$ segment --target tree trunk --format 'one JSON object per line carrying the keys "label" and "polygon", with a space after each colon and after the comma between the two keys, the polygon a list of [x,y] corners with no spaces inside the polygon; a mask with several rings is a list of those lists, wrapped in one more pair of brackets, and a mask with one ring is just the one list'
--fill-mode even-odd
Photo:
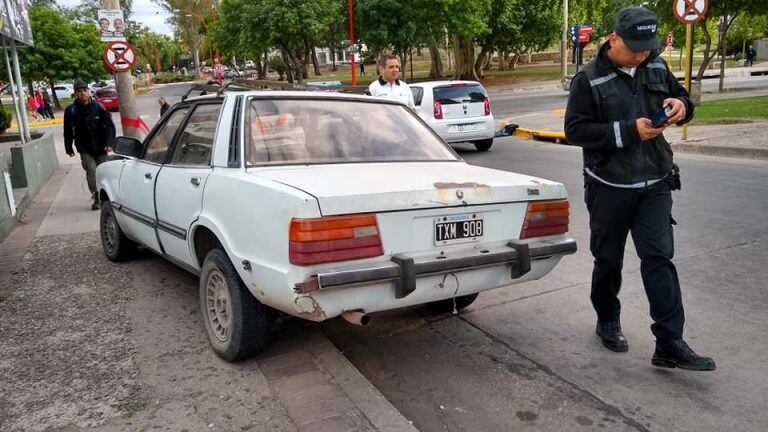
{"label": "tree trunk", "polygon": [[429,78],[434,79],[442,77],[443,70],[443,66],[441,58],[440,51],[437,45],[434,41],[430,41],[428,46],[431,58],[430,70],[429,74]]}
{"label": "tree trunk", "polygon": [[49,78],[48,80],[49,86],[50,89],[52,94],[51,94],[54,104],[55,109],[59,110],[62,109],[60,102],[58,98],[54,89],[54,84],[53,80]]}
{"label": "tree trunk", "polygon": [[486,47],[482,47],[481,51],[477,57],[474,63],[474,70],[477,76],[484,79],[484,72],[483,68],[486,62],[490,50]]}
{"label": "tree trunk", "polygon": [[521,54],[516,52],[512,56],[509,61],[508,65],[510,70],[515,70],[519,60]]}
{"label": "tree trunk", "polygon": [[319,67],[316,50],[314,44],[312,44],[311,49],[311,57],[313,65],[314,73],[315,76],[320,76],[321,74]]}
{"label": "tree trunk", "polygon": [[283,61],[285,65],[286,69],[286,74],[288,83],[293,83],[294,81],[292,68],[293,68],[292,62],[289,59],[289,55],[287,51],[288,50],[283,50],[282,53]]}
{"label": "tree trunk", "polygon": [[704,34],[705,38],[705,43],[704,58],[695,79],[700,82],[708,66],[711,61],[717,54],[717,50],[711,52],[712,39],[707,28],[707,20],[704,20],[699,23],[699,26],[702,30]]}
{"label": "tree trunk", "polygon": [[507,52],[503,50],[499,52],[499,64],[498,69],[499,71],[503,71],[507,69],[507,63],[506,65],[507,57]]}
{"label": "tree trunk", "polygon": [[472,80],[478,80],[474,67],[475,53],[474,44],[472,39],[458,35],[454,35],[455,65],[454,70],[453,79]]}
{"label": "tree trunk", "polygon": [[332,61],[332,71],[335,72],[339,69],[338,68],[336,62],[336,51],[335,47],[332,43],[329,47],[330,54]]}

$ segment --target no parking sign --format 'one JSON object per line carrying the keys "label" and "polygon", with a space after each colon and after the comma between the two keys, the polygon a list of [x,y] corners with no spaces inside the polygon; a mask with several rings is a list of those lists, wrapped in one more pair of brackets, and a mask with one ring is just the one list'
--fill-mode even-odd
{"label": "no parking sign", "polygon": [[125,72],[129,72],[135,61],[135,50],[131,45],[125,42],[111,42],[105,49],[103,58],[105,67],[108,71],[114,73]]}

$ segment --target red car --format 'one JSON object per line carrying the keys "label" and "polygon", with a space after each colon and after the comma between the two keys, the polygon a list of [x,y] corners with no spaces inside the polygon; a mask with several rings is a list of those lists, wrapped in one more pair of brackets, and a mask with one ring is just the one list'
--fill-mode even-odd
{"label": "red car", "polygon": [[112,111],[118,111],[119,107],[118,96],[115,89],[101,89],[96,91],[95,99],[104,106],[107,110]]}

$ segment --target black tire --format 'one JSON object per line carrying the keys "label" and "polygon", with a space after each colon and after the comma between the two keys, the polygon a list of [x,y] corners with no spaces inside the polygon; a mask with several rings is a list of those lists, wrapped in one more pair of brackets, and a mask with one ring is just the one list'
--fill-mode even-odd
{"label": "black tire", "polygon": [[103,201],[100,207],[100,235],[103,249],[106,256],[111,262],[119,262],[124,261],[132,256],[136,249],[137,244],[125,236],[120,227],[115,217],[114,212],[110,201]]}
{"label": "black tire", "polygon": [[473,143],[478,151],[489,151],[492,146],[493,142],[493,138],[490,138],[490,139],[475,141]]}
{"label": "black tire", "polygon": [[234,267],[224,251],[220,249],[213,249],[207,255],[202,266],[199,289],[201,313],[210,345],[218,356],[231,363],[252,356],[268,345],[270,338],[270,328],[272,320],[272,310],[262,304],[249,292],[240,279]]}
{"label": "black tire", "polygon": [[[434,312],[441,313],[449,313],[453,311],[454,307],[453,298],[428,303],[427,307]],[[478,298],[478,293],[470,294],[469,295],[459,296],[455,298],[457,310],[461,310],[472,304]]]}

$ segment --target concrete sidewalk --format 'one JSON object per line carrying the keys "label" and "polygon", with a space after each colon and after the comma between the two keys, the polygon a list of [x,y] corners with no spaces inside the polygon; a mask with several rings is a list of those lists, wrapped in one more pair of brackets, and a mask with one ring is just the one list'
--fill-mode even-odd
{"label": "concrete sidewalk", "polygon": [[[113,431],[146,430],[160,427],[171,430],[248,430],[345,431],[415,431],[414,427],[349,362],[312,323],[292,319],[283,324],[275,344],[251,361],[229,364],[218,359],[210,351],[197,315],[196,279],[151,254],[122,266],[109,263],[103,256],[98,234],[99,212],[89,210],[89,194],[79,159],[65,156],[60,130],[55,139],[61,167],[27,210],[25,222],[16,227],[0,247],[0,351],[5,352],[0,360],[0,430],[87,429],[92,427]],[[87,378],[94,364],[108,364],[118,359],[110,378],[99,378],[99,369]],[[61,323],[76,315],[80,330],[71,332]],[[48,316],[33,327],[23,323],[41,314]],[[110,393],[108,408],[101,395],[111,387],[110,382],[117,388]],[[233,411],[213,409],[225,399]],[[220,376],[220,382],[213,386],[207,376]],[[69,390],[55,396],[57,384]],[[113,305],[106,309],[92,309],[103,303]],[[87,301],[81,296],[88,291]]]}
{"label": "concrete sidewalk", "polygon": [[[712,125],[689,125],[687,140],[682,139],[683,127],[669,127],[664,134],[674,151],[720,156],[760,159],[768,159],[768,140],[764,138],[768,127],[768,120],[756,120],[752,123]],[[565,143],[564,128],[565,107],[559,109],[525,114],[506,118],[500,121],[497,130],[508,124],[515,124],[519,126],[515,131],[515,135],[525,138],[560,143]],[[768,88],[720,93],[705,93],[701,96],[703,101],[768,95]]]}

